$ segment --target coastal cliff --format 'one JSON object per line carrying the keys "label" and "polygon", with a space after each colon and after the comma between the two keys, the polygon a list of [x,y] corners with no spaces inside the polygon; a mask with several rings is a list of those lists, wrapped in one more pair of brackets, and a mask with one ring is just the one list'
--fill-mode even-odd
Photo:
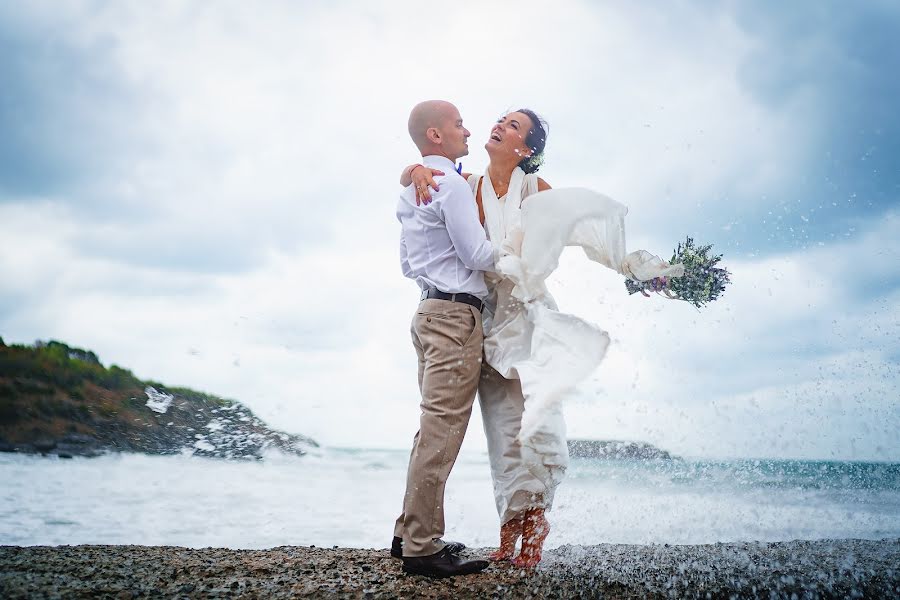
{"label": "coastal cliff", "polygon": [[274,448],[290,454],[301,455],[318,444],[308,437],[276,431],[270,428],[241,403],[184,388],[169,387],[157,382],[139,380],[130,371],[114,365],[105,368],[94,352],[72,347],[60,342],[36,342],[33,346],[5,345],[0,337],[0,451],[34,453],[70,458],[74,456],[94,456],[111,451],[168,454],[184,453],[221,458],[259,458],[266,449]]}

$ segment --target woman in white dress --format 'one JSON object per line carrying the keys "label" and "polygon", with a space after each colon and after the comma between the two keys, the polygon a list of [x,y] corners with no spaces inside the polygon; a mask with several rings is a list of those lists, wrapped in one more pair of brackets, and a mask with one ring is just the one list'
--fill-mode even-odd
{"label": "woman in white dress", "polygon": [[[564,246],[581,246],[589,258],[638,281],[681,274],[679,265],[671,266],[644,250],[625,255],[624,218],[628,208],[604,196],[582,189],[551,189],[550,185],[535,174],[542,162],[547,136],[547,124],[531,110],[521,109],[501,117],[493,127],[485,147],[491,160],[483,176],[463,173],[471,185],[488,237],[498,251],[497,273],[484,274],[491,294],[486,304],[484,354],[478,392],[488,448],[496,505],[501,524],[499,549],[490,556],[494,560],[511,560],[519,566],[535,566],[541,559],[542,547],[550,529],[545,513],[551,508],[555,491],[563,477],[569,460],[561,404],[574,387],[600,364],[609,342],[608,334],[591,323],[559,311],[543,282],[556,266]],[[443,174],[415,164],[405,170],[400,180],[403,185],[413,184],[425,203],[431,198],[427,187],[437,188],[433,176]],[[522,537],[520,554],[514,558],[516,542]]]}

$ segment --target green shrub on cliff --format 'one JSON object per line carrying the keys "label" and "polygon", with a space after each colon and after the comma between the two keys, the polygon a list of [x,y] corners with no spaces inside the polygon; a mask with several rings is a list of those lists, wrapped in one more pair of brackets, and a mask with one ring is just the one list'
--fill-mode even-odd
{"label": "green shrub on cliff", "polygon": [[0,440],[14,441],[39,437],[52,437],[63,427],[69,430],[87,432],[101,419],[114,417],[122,411],[124,401],[139,395],[143,388],[142,382],[129,371],[116,366],[104,367],[94,352],[70,346],[58,341],[38,342],[32,346],[20,345],[0,345]]}
{"label": "green shrub on cliff", "polygon": [[29,381],[49,383],[76,397],[80,397],[83,385],[86,381],[109,389],[122,389],[140,386],[141,382],[130,371],[114,365],[107,368],[102,365],[94,352],[72,347],[58,341],[40,342],[31,347],[22,345],[0,346],[0,377],[15,377],[27,388]]}

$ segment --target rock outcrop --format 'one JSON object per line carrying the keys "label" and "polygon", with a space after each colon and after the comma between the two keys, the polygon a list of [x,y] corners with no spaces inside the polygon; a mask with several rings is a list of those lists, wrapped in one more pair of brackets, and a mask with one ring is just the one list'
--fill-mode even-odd
{"label": "rock outcrop", "polygon": [[650,444],[643,442],[608,440],[603,441],[599,440],[569,439],[568,444],[570,456],[578,458],[607,459],[669,460],[678,459],[667,451],[658,448]]}
{"label": "rock outcrop", "polygon": [[225,458],[259,458],[269,447],[300,456],[317,443],[308,437],[272,430],[241,403],[184,388],[172,388],[159,383],[140,381],[129,371],[116,366],[104,367],[94,353],[55,342],[38,342],[33,347],[0,345],[0,451],[51,454],[61,457],[92,456],[111,451],[138,452],[154,454],[190,453],[196,455]]}

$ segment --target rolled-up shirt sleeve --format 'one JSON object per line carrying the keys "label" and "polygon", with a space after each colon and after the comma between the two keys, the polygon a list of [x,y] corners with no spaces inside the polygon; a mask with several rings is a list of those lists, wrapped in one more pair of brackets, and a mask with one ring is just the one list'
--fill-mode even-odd
{"label": "rolled-up shirt sleeve", "polygon": [[495,255],[491,242],[487,240],[485,231],[480,222],[476,205],[467,184],[461,180],[461,184],[454,185],[448,197],[444,198],[441,204],[442,216],[452,243],[460,259],[465,266],[472,270],[489,271],[495,271]]}

